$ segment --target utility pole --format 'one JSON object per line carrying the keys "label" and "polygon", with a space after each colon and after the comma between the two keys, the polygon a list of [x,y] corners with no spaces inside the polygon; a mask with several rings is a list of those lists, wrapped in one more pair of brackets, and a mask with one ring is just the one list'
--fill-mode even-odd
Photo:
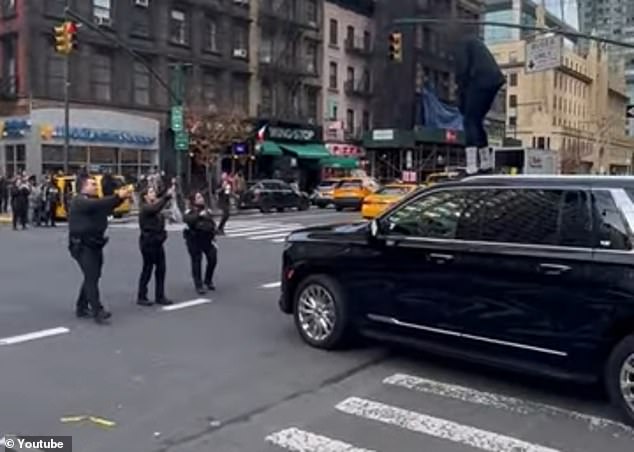
{"label": "utility pole", "polygon": [[184,125],[184,94],[185,90],[184,81],[184,69],[186,65],[182,63],[177,63],[169,66],[171,71],[172,79],[171,93],[174,93],[171,97],[170,121],[173,134],[173,150],[175,159],[177,184],[180,190],[182,190],[182,157],[189,149],[189,136]]}
{"label": "utility pole", "polygon": [[[69,131],[70,115],[69,96],[70,98],[70,57],[71,53],[70,52],[64,56],[64,122],[64,174],[68,175],[69,171],[69,159],[70,137]],[[65,5],[65,21],[68,21],[68,10],[70,7],[70,0],[66,0]]]}

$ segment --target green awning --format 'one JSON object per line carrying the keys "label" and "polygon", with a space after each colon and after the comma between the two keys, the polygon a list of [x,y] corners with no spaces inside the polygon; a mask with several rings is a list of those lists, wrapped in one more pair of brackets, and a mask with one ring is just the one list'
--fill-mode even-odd
{"label": "green awning", "polygon": [[298,158],[309,159],[321,159],[326,158],[330,156],[329,152],[323,144],[296,144],[278,143],[283,150],[293,154]]}
{"label": "green awning", "polygon": [[283,155],[282,149],[278,145],[278,144],[272,141],[263,141],[260,145],[260,155],[269,156],[279,156]]}
{"label": "green awning", "polygon": [[358,160],[354,158],[334,156],[330,156],[325,158],[320,161],[320,165],[325,168],[346,169],[354,169],[358,168]]}

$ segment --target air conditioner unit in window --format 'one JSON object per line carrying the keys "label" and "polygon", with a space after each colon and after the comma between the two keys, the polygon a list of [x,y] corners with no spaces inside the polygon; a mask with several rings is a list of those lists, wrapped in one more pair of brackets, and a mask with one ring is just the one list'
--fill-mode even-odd
{"label": "air conditioner unit in window", "polygon": [[249,4],[249,0],[233,0],[234,4],[239,5],[248,6]]}
{"label": "air conditioner unit in window", "polygon": [[245,49],[234,49],[233,52],[233,57],[240,58],[246,58],[247,56],[247,50]]}
{"label": "air conditioner unit in window", "polygon": [[111,19],[108,17],[99,16],[95,16],[94,19],[94,23],[99,26],[110,26],[112,23]]}
{"label": "air conditioner unit in window", "polygon": [[149,0],[134,0],[134,4],[141,7],[148,8],[149,6]]}

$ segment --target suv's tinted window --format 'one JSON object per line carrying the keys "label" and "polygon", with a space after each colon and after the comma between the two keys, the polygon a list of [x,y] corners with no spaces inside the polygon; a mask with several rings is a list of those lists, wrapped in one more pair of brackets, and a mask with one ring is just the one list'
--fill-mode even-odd
{"label": "suv's tinted window", "polygon": [[558,245],[558,214],[562,194],[562,190],[514,189],[501,189],[499,190],[490,190],[485,202],[482,221],[482,231],[481,240],[495,242],[550,245]]}
{"label": "suv's tinted window", "polygon": [[277,182],[262,182],[261,184],[265,190],[278,190],[281,188],[279,183]]}
{"label": "suv's tinted window", "polygon": [[392,233],[418,237],[450,239],[455,238],[461,216],[468,206],[471,195],[468,191],[452,190],[433,193],[411,202],[395,212],[387,218],[388,228]]}
{"label": "suv's tinted window", "polygon": [[560,234],[559,245],[563,246],[589,248],[593,247],[592,232],[592,225],[590,205],[588,193],[583,191],[574,191],[565,191],[560,213],[560,224],[559,228]]}
{"label": "suv's tinted window", "polygon": [[610,192],[606,190],[604,191],[593,191],[593,203],[594,215],[596,219],[596,226],[597,230],[596,239],[597,240],[596,247],[604,249],[625,250],[631,250],[632,246],[629,232],[624,219],[615,202]]}

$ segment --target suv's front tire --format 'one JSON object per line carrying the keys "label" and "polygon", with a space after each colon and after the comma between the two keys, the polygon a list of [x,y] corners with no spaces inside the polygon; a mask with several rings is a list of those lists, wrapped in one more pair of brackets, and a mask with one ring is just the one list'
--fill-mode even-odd
{"label": "suv's front tire", "polygon": [[629,424],[634,425],[634,335],[630,335],[621,341],[613,350],[608,360],[606,368],[606,383],[607,389],[611,402],[621,410]]}
{"label": "suv's front tire", "polygon": [[335,349],[344,346],[349,336],[350,325],[347,300],[339,283],[331,277],[326,275],[315,275],[308,277],[299,283],[294,295],[293,304],[293,314],[296,327],[302,339],[312,347],[329,350]]}

